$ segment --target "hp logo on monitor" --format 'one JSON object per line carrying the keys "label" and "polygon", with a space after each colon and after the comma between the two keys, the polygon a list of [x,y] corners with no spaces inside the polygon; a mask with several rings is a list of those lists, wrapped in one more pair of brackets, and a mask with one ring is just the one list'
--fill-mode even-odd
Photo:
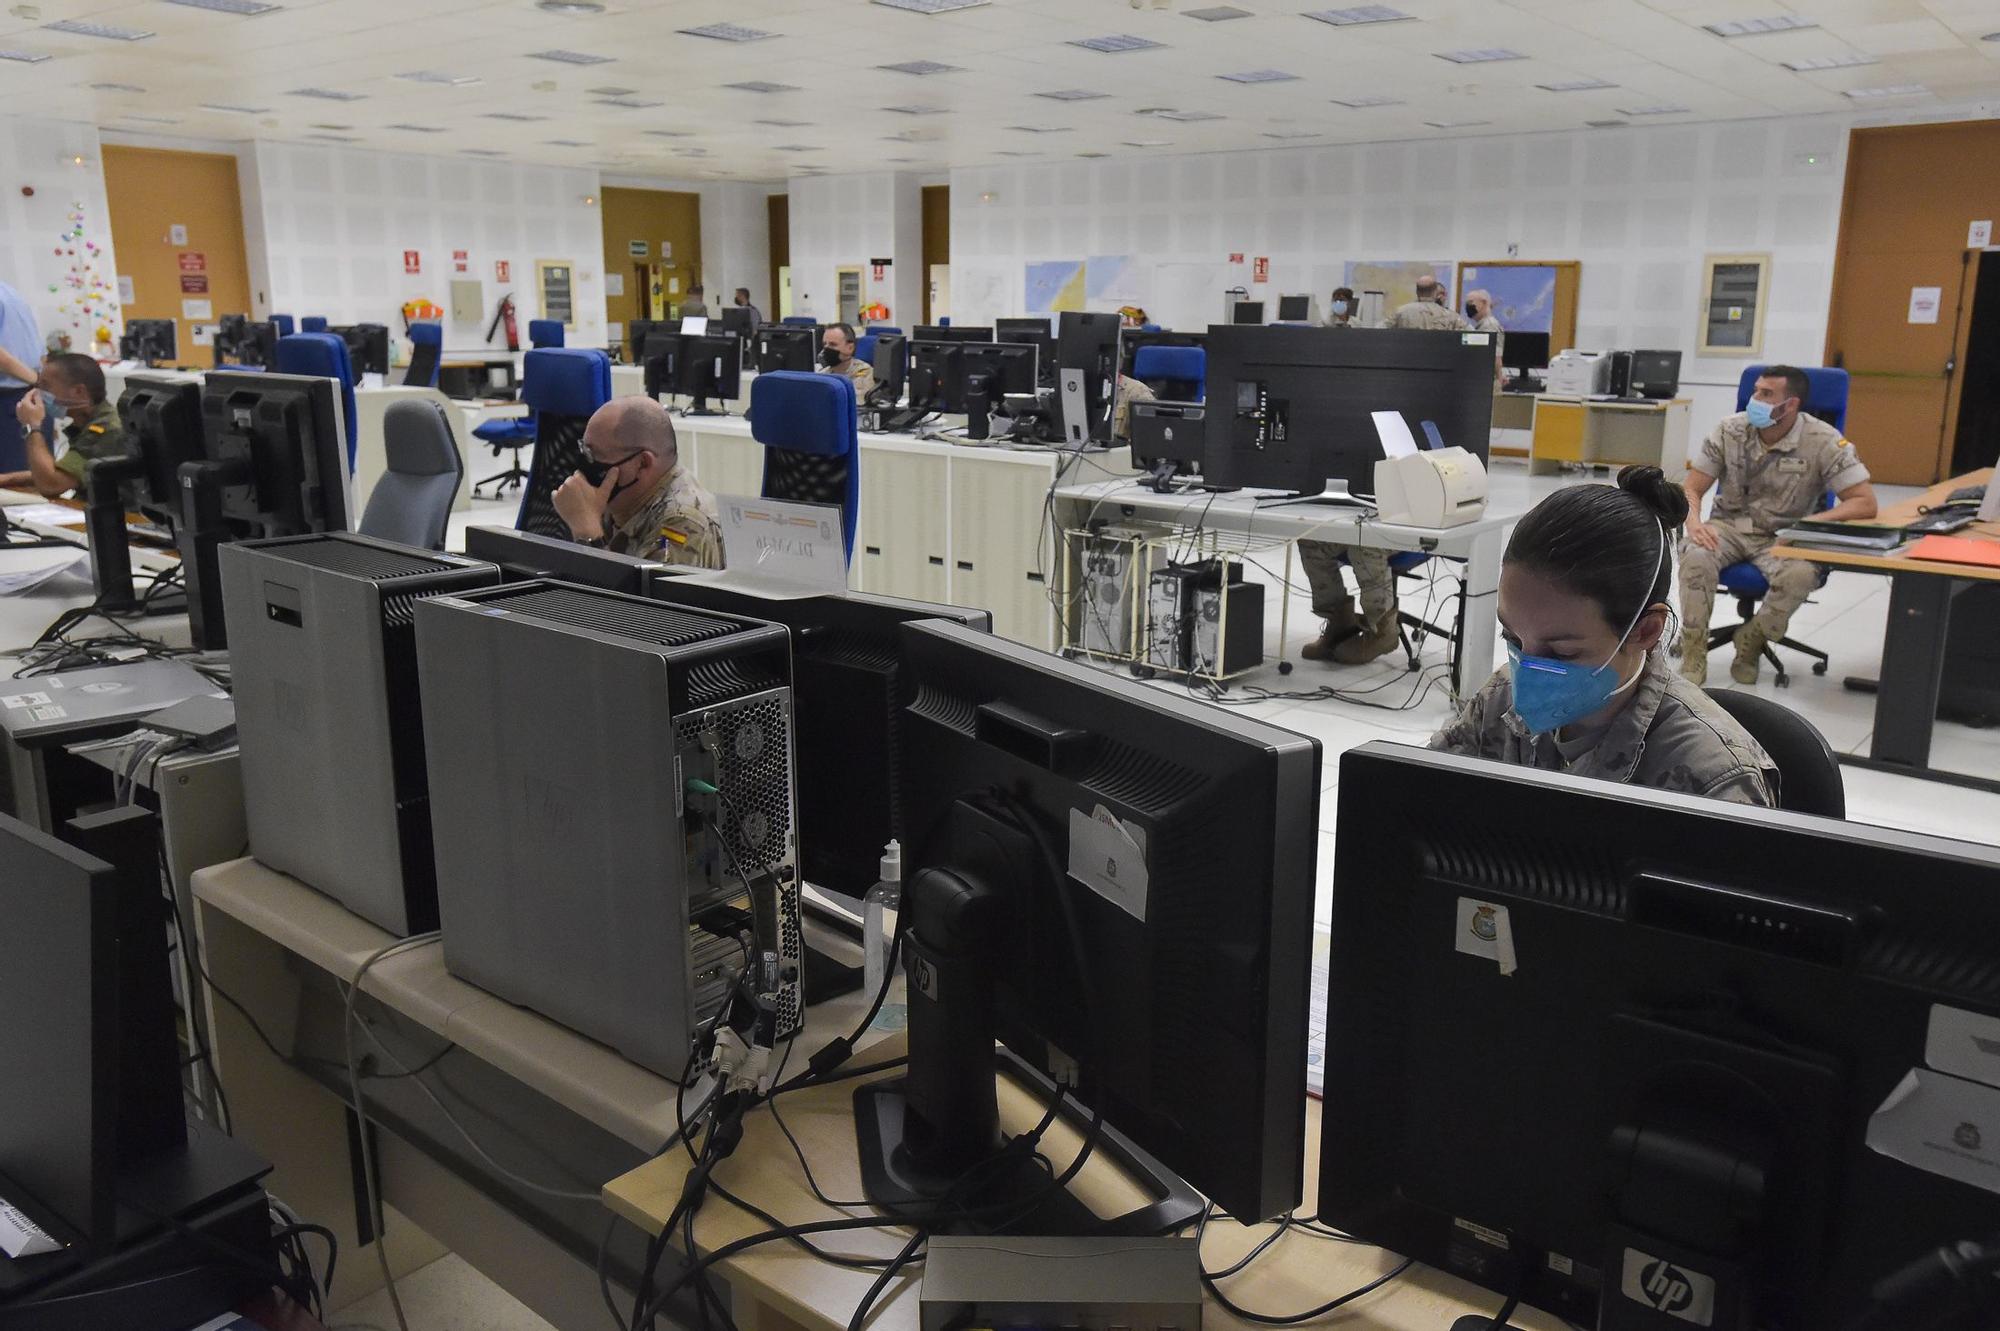
{"label": "hp logo on monitor", "polygon": [[1623,1256],[1621,1290],[1626,1298],[1664,1314],[1697,1326],[1708,1327],[1713,1323],[1716,1290],[1713,1279],[1653,1255],[1626,1248]]}

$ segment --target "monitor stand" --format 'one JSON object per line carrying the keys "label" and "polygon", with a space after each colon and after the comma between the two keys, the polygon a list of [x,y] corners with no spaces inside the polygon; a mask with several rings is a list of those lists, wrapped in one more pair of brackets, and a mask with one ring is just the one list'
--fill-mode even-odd
{"label": "monitor stand", "polygon": [[1360,509],[1373,509],[1375,501],[1371,498],[1351,494],[1347,481],[1330,478],[1321,492],[1314,494],[1302,494],[1265,502],[1261,507],[1272,507],[1304,503]]}

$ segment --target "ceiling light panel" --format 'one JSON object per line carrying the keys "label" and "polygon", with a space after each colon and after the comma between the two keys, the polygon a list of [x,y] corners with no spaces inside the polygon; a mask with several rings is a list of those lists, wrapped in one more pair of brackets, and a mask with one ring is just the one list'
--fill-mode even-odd
{"label": "ceiling light panel", "polygon": [[365,99],[365,95],[349,91],[311,87],[292,89],[287,95],[339,102],[352,102]]}
{"label": "ceiling light panel", "polygon": [[1478,48],[1435,53],[1438,58],[1457,64],[1493,63],[1526,59],[1523,54],[1507,48]]}
{"label": "ceiling light panel", "polygon": [[1217,113],[1197,110],[1185,110],[1173,108],[1148,108],[1140,110],[1137,114],[1180,123],[1191,123],[1220,120],[1226,118]]}
{"label": "ceiling light panel", "polygon": [[578,148],[590,146],[588,142],[564,138],[543,141],[546,145],[573,148]]}
{"label": "ceiling light panel", "polygon": [[1720,37],[1731,38],[1815,28],[1818,24],[1795,15],[1781,15],[1768,17],[1718,22],[1704,25],[1707,31]]}
{"label": "ceiling light panel", "polygon": [[0,48],[0,60],[21,63],[34,64],[44,62],[52,58],[50,54],[46,53],[25,50]]}
{"label": "ceiling light panel", "polygon": [[1346,26],[1411,20],[1415,17],[1386,5],[1363,5],[1358,6],[1307,12],[1303,16],[1320,22],[1338,26]]}
{"label": "ceiling light panel", "polygon": [[1333,104],[1353,109],[1369,109],[1401,105],[1405,104],[1400,99],[1378,95],[1358,95],[1342,98],[1330,99]]}
{"label": "ceiling light panel", "polygon": [[537,8],[549,13],[565,16],[589,16],[604,13],[605,5],[594,0],[537,0]]}
{"label": "ceiling light panel", "polygon": [[267,3],[263,0],[166,0],[166,2],[190,8],[247,17],[259,16],[280,10],[284,6],[274,3]]}
{"label": "ceiling light panel", "polygon": [[1539,89],[1556,93],[1566,93],[1617,88],[1617,84],[1597,78],[1580,79],[1536,84]]}
{"label": "ceiling light panel", "polygon": [[910,104],[885,107],[881,109],[888,112],[907,115],[922,116],[944,114],[947,109],[942,107]]}
{"label": "ceiling light panel", "polygon": [[467,148],[460,151],[465,155],[490,158],[499,158],[507,156],[503,151],[477,148]]}
{"label": "ceiling light panel", "polygon": [[1466,128],[1487,125],[1493,122],[1483,119],[1449,119],[1447,120],[1428,120],[1423,123],[1428,127],[1441,130]]}
{"label": "ceiling light panel", "polygon": [[731,23],[719,22],[698,27],[678,29],[679,34],[734,43],[746,43],[769,39],[778,35],[773,33]]}
{"label": "ceiling light panel", "polygon": [[1183,11],[1184,16],[1208,22],[1228,21],[1252,16],[1251,12],[1232,6],[1224,5]]}
{"label": "ceiling light panel", "polygon": [[751,80],[730,83],[722,86],[731,89],[762,94],[776,94],[799,91],[797,86],[761,80]]}
{"label": "ceiling light panel", "polygon": [[145,40],[156,36],[154,32],[143,29],[71,19],[44,25],[45,30],[73,35],[128,42]]}
{"label": "ceiling light panel", "polygon": [[550,117],[526,113],[504,112],[496,112],[484,113],[482,118],[521,123],[529,123],[545,121]]}
{"label": "ceiling light panel", "polygon": [[876,4],[895,9],[927,15],[952,12],[987,5],[991,0],[873,0]]}
{"label": "ceiling light panel", "polygon": [[1783,61],[1783,67],[1794,72],[1816,72],[1837,69],[1869,66],[1879,63],[1876,57],[1858,53],[1846,55],[1815,57]]}
{"label": "ceiling light panel", "polygon": [[478,76],[468,75],[454,75],[432,70],[419,70],[398,74],[394,77],[402,80],[427,84],[445,86],[469,86],[482,82]]}
{"label": "ceiling light panel", "polygon": [[1686,114],[1692,110],[1689,106],[1678,104],[1658,104],[1633,107],[1622,107],[1616,108],[1621,115],[1633,118],[1665,115]]}
{"label": "ceiling light panel", "polygon": [[1036,93],[1032,95],[1042,98],[1064,102],[1076,102],[1108,98],[1110,94],[1105,92],[1080,89],[1068,89]]}
{"label": "ceiling light panel", "polygon": [[220,113],[246,115],[254,115],[268,113],[272,108],[266,107],[232,104],[222,104],[200,103],[199,109]]}
{"label": "ceiling light panel", "polygon": [[1128,34],[1117,34],[1100,37],[1072,40],[1067,44],[1102,53],[1121,53],[1152,49],[1162,49],[1165,44],[1145,38]]}
{"label": "ceiling light panel", "polygon": [[[766,126],[780,128],[795,128],[804,127],[812,123],[807,121],[777,118],[758,118],[753,123]],[[664,133],[667,131],[648,131],[658,133]]]}
{"label": "ceiling light panel", "polygon": [[962,67],[930,60],[914,60],[911,61],[875,66],[881,70],[919,76],[925,76],[964,71]]}
{"label": "ceiling light panel", "polygon": [[158,124],[180,124],[179,118],[142,113],[126,113],[121,118],[128,121]]}
{"label": "ceiling light panel", "polygon": [[588,66],[614,62],[612,57],[558,48],[528,53],[528,57],[545,61],[580,66]]}
{"label": "ceiling light panel", "polygon": [[402,122],[387,125],[388,129],[407,132],[424,133],[440,133],[445,132],[442,126]]}
{"label": "ceiling light panel", "polygon": [[146,89],[140,86],[117,82],[95,82],[88,86],[94,90],[109,92],[115,92],[139,94],[146,93]]}
{"label": "ceiling light panel", "polygon": [[1266,84],[1298,80],[1300,76],[1276,69],[1262,69],[1221,75],[1220,79],[1242,84]]}
{"label": "ceiling light panel", "polygon": [[1902,84],[1886,86],[1845,90],[1843,95],[1853,100],[1874,100],[1903,97],[1924,96],[1930,95],[1930,91],[1924,84]]}

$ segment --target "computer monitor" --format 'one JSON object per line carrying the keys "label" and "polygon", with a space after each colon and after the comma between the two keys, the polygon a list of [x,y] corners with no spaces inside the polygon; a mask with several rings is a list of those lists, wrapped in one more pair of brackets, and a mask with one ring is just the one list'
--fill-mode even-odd
{"label": "computer monitor", "polygon": [[642,363],[650,339],[656,335],[671,335],[678,338],[680,320],[632,320],[626,326],[628,350],[631,364],[637,365]]}
{"label": "computer monitor", "polygon": [[342,337],[348,348],[351,369],[357,383],[364,374],[388,375],[390,352],[389,328],[376,322],[351,325],[330,327],[328,331]]}
{"label": "computer monitor", "polygon": [[995,322],[995,342],[1032,346],[1037,349],[1038,387],[1053,387],[1056,362],[1056,339],[1049,321],[1043,318],[1003,318]]}
{"label": "computer monitor", "polygon": [[879,402],[893,404],[901,399],[905,389],[910,355],[908,338],[900,334],[875,334],[872,362],[876,386],[872,396]]}
{"label": "computer monitor", "polygon": [[268,321],[252,321],[246,314],[222,315],[214,336],[214,364],[218,366],[232,363],[247,367],[268,368],[274,364],[277,336],[276,324]]}
{"label": "computer monitor", "polygon": [[182,512],[178,531],[195,645],[210,650],[226,647],[227,639],[216,548],[229,540],[348,530],[351,510],[345,448],[331,378],[255,373],[209,375],[202,392],[203,458],[180,465]]}
{"label": "computer monitor", "polygon": [[1524,332],[1508,331],[1503,336],[1501,351],[1501,365],[1514,372],[1508,386],[1517,391],[1528,391],[1531,386],[1530,375],[1545,372],[1550,362],[1551,336],[1545,332]]}
{"label": "computer monitor", "polygon": [[752,310],[747,307],[726,306],[721,309],[712,330],[737,337],[739,341],[751,337],[756,329]]}
{"label": "computer monitor", "polygon": [[919,325],[912,330],[912,336],[917,340],[942,341],[969,343],[994,341],[994,331],[993,327],[948,325]]}
{"label": "computer monitor", "polygon": [[[1082,370],[1088,424],[1087,438],[1094,443],[1109,444],[1111,436],[1110,401],[1115,384],[1120,318],[1115,313],[1069,312],[1059,314],[1057,342],[1057,370]],[[1062,425],[1066,438],[1075,423],[1065,420]]]}
{"label": "computer monitor", "polygon": [[0,1194],[59,1242],[105,1249],[119,1238],[119,1201],[141,1171],[186,1145],[173,1000],[167,962],[167,920],[158,867],[158,833],[154,817],[141,809],[126,807],[70,821],[62,841],[0,814],[0,1001],[10,1015],[0,1035]]}
{"label": "computer monitor", "polygon": [[1207,339],[1206,332],[1125,328],[1119,331],[1118,340],[1119,350],[1118,359],[1120,375],[1133,376],[1137,352],[1145,346],[1170,346],[1205,347]]}
{"label": "computer monitor", "polygon": [[742,396],[740,372],[742,343],[734,334],[704,334],[682,336],[675,372],[676,392],[691,400],[684,414],[698,416],[728,414],[708,407],[707,402],[712,396],[730,402]]}
{"label": "computer monitor", "polygon": [[120,357],[125,360],[141,362],[150,367],[161,361],[177,360],[177,323],[171,319],[133,319],[127,321],[120,342]]}
{"label": "computer monitor", "polygon": [[[963,384],[968,400],[974,389],[976,380],[983,375],[986,382],[986,409],[990,411],[1005,396],[1035,395],[1038,385],[1038,348],[1032,344],[985,343],[962,347]],[[970,400],[955,407],[948,406],[947,410],[971,411]]]}
{"label": "computer monitor", "polygon": [[1243,300],[1235,303],[1232,308],[1232,324],[1237,325],[1261,325],[1265,323],[1265,303],[1260,300]]}
{"label": "computer monitor", "polygon": [[791,629],[794,685],[794,758],[798,774],[802,872],[806,882],[859,899],[877,879],[886,841],[907,836],[897,781],[902,710],[911,700],[901,654],[900,624],[918,620],[939,620],[990,633],[992,616],[985,611],[858,593],[788,596],[756,592],[704,577],[658,576],[657,565],[648,594],[666,603],[783,624]]}
{"label": "computer monitor", "polygon": [[678,383],[678,364],[683,335],[664,322],[655,322],[638,345],[638,364],[642,367],[643,385],[645,395],[656,400],[675,391]]}
{"label": "computer monitor", "polygon": [[[955,625],[916,621],[901,628],[908,695],[899,741],[906,840],[899,948],[910,979],[908,1075],[855,1093],[864,1187],[871,1202],[896,1210],[942,1194],[998,1148],[994,1040],[1008,1047],[1001,1066],[1067,1082],[1079,1102],[1104,1118],[1098,1149],[1148,1178],[1149,1206],[1109,1224],[1059,1193],[1007,1228],[1030,1233],[1165,1232],[1196,1217],[1205,1197],[1246,1224],[1287,1211],[1300,1200],[1303,1164],[1306,1020],[1320,777],[1318,741]],[[1024,1157],[1011,1172],[995,1167],[962,1193],[978,1201],[1046,1195],[1049,1176]]]}
{"label": "computer monitor", "polygon": [[[1678,394],[1682,357],[1681,350],[1637,350],[1632,353],[1631,392],[1638,397],[1660,400],[1670,400]],[[1509,334],[1507,339],[1511,342],[1513,335]]]}
{"label": "computer monitor", "polygon": [[[104,609],[131,612],[141,605],[133,590],[126,512],[129,506],[172,533],[178,529],[182,499],[179,466],[204,457],[200,383],[141,374],[128,377],[117,406],[127,447],[123,456],[94,459],[86,472],[87,523],[93,584]],[[161,606],[179,613],[180,601]]]}
{"label": "computer monitor", "polygon": [[[1321,1222],[1589,1327],[1849,1327],[1877,1282],[1938,1245],[1995,1231],[1991,1144],[2000,1137],[1993,1047],[2000,1016],[2000,851],[1984,846],[1375,743],[1343,754],[1340,770],[1318,1206]],[[1945,1324],[1887,1319],[1882,1327]]]}
{"label": "computer monitor", "polygon": [[1309,294],[1280,295],[1277,306],[1277,321],[1283,323],[1304,323],[1312,320],[1313,297]]}
{"label": "computer monitor", "polygon": [[964,402],[964,345],[952,342],[915,340],[910,343],[910,367],[907,388],[907,405],[913,409],[928,412],[962,411]]}
{"label": "computer monitor", "polygon": [[465,553],[470,557],[498,565],[506,582],[549,579],[632,595],[644,595],[659,564],[641,557],[587,546],[560,538],[500,527],[472,526],[466,530]]}
{"label": "computer monitor", "polygon": [[767,325],[758,328],[753,342],[757,372],[761,374],[779,371],[811,372],[815,366],[823,335],[821,328],[816,325]]}
{"label": "computer monitor", "polygon": [[1383,454],[1371,413],[1398,410],[1417,434],[1422,421],[1434,422],[1445,445],[1462,447],[1484,461],[1488,452],[1492,405],[1493,349],[1489,335],[1470,332],[1448,337],[1417,330],[1369,330],[1366,336],[1335,328],[1211,327],[1206,350],[1206,440],[1202,470],[1206,483],[1217,488],[1261,487],[1301,494],[1320,494],[1332,480],[1358,495],[1373,494],[1373,467]]}

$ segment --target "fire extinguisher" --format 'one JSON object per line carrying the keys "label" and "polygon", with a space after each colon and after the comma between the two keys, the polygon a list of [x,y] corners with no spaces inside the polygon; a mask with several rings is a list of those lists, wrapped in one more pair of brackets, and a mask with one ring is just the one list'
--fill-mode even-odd
{"label": "fire extinguisher", "polygon": [[520,350],[513,298],[510,293],[501,299],[495,317],[485,336],[485,340],[490,342],[496,331],[504,324],[507,351],[515,352]]}

